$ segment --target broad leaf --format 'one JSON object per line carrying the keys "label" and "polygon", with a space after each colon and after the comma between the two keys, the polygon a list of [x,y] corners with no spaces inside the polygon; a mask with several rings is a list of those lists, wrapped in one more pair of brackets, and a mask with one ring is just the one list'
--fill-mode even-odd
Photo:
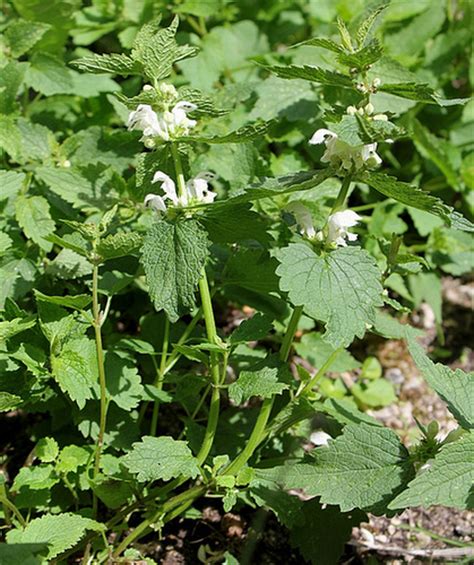
{"label": "broad leaf", "polygon": [[185,441],[179,441],[167,436],[160,436],[159,438],[144,436],[140,443],[134,443],[131,451],[122,459],[124,464],[130,472],[136,475],[139,482],[161,480],[167,481],[173,478],[178,477],[190,478],[198,475],[199,471],[198,463]]}
{"label": "broad leaf", "polygon": [[92,54],[92,55],[72,61],[71,65],[82,71],[90,73],[106,73],[117,74],[125,76],[132,75],[139,75],[142,71],[142,65],[125,54],[104,54],[100,55],[96,54]]}
{"label": "broad leaf", "polygon": [[206,233],[195,220],[172,223],[165,221],[158,221],[146,234],[142,250],[142,261],[145,271],[150,295],[157,310],[164,309],[170,320],[174,322],[178,319],[182,311],[192,308],[194,304],[194,296],[195,288],[202,275],[208,254],[208,242]]}
{"label": "broad leaf", "polygon": [[253,396],[257,396],[261,398],[270,398],[275,395],[281,394],[284,390],[289,388],[287,374],[285,366],[269,360],[268,363],[263,364],[261,363],[255,367],[249,370],[242,371],[236,381],[229,386],[229,397],[235,404],[241,404],[247,401]]}
{"label": "broad leaf", "polygon": [[277,269],[277,273],[280,277],[280,289],[289,293],[290,300],[296,306],[303,306],[306,313],[327,323],[324,337],[334,348],[349,345],[356,336],[362,338],[367,328],[367,324],[374,324],[376,307],[382,305],[380,273],[373,259],[366,251],[356,247],[339,248],[324,255],[317,255],[312,248],[304,244],[291,244],[275,253],[280,265]]}
{"label": "broad leaf", "polygon": [[462,509],[474,509],[474,494],[473,490],[474,476],[474,433],[470,432],[454,442],[446,444],[429,464],[428,469],[422,469],[414,480],[409,483],[408,488],[389,504],[390,509],[402,509],[407,507],[422,506],[427,508],[433,505],[442,505]]}
{"label": "broad leaf", "polygon": [[408,340],[409,350],[417,366],[420,370],[428,383],[439,395],[447,404],[450,411],[462,427],[469,430],[474,429],[474,373],[466,373],[460,369],[453,370],[446,366],[438,363],[436,364],[427,356],[422,348],[410,334]]}
{"label": "broad leaf", "polygon": [[300,488],[308,495],[321,497],[321,503],[340,505],[342,512],[358,508],[378,514],[385,512],[389,503],[404,487],[413,474],[408,452],[401,443],[396,433],[389,429],[364,423],[346,425],[342,434],[328,444],[315,450],[313,462],[282,467],[272,470],[272,474],[286,488]]}
{"label": "broad leaf", "polygon": [[193,136],[182,138],[183,141],[194,141],[212,144],[231,143],[238,143],[250,141],[263,135],[268,131],[268,129],[272,124],[271,120],[270,122],[258,122],[246,125],[225,135],[221,136],[217,135],[213,136]]}
{"label": "broad leaf", "polygon": [[25,528],[10,531],[7,535],[7,542],[10,544],[20,543],[25,544],[48,544],[48,552],[47,556],[48,560],[52,559],[64,551],[74,546],[83,537],[87,530],[99,531],[104,529],[104,526],[93,520],[71,513],[64,513],[55,515],[45,515],[40,518],[33,519]]}
{"label": "broad leaf", "polygon": [[300,79],[309,80],[324,85],[328,85],[340,87],[350,88],[354,87],[352,79],[348,76],[332,71],[318,67],[305,65],[301,66],[292,65],[288,66],[270,66],[262,65],[262,67],[282,78],[289,79]]}
{"label": "broad leaf", "polygon": [[45,238],[53,233],[56,227],[50,213],[48,201],[41,196],[19,196],[15,202],[16,214],[16,218],[28,239],[31,239],[46,251],[51,251],[53,245]]}
{"label": "broad leaf", "polygon": [[99,244],[97,246],[96,250],[101,257],[105,260],[116,258],[132,254],[138,250],[142,243],[142,236],[134,232],[119,232],[119,233],[107,236],[106,238],[100,240]]}

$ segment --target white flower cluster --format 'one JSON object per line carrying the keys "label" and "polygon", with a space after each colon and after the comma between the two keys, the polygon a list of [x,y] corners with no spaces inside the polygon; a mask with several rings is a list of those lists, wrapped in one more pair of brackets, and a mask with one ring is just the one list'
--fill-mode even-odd
{"label": "white flower cluster", "polygon": [[161,187],[164,193],[163,196],[151,193],[146,195],[144,202],[146,206],[149,206],[159,212],[167,212],[167,206],[166,201],[171,202],[174,207],[186,207],[193,203],[212,203],[217,194],[209,189],[208,183],[215,179],[215,174],[208,172],[202,172],[192,179],[187,182],[185,188],[186,190],[184,194],[178,195],[175,182],[166,174],[161,171],[157,171],[152,179],[152,183],[161,182]]}
{"label": "white flower cluster", "polygon": [[[356,226],[361,218],[358,214],[351,210],[344,210],[330,215],[327,224],[327,232],[326,243],[342,247],[348,246],[346,241],[353,241],[357,240],[357,234],[350,232],[349,228]],[[324,236],[322,232],[316,232],[312,220],[311,214],[307,207],[298,202],[291,202],[286,209],[293,214],[302,234],[309,239],[314,239],[323,240]]]}
{"label": "white flower cluster", "polygon": [[340,139],[337,134],[325,128],[316,131],[308,142],[313,145],[325,143],[326,150],[321,159],[322,162],[329,163],[333,166],[337,167],[341,167],[346,171],[359,170],[365,167],[371,168],[379,165],[383,162],[377,152],[377,143],[373,143],[364,145],[352,146]]}
{"label": "white flower cluster", "polygon": [[[176,100],[177,96],[177,92],[172,85],[162,84],[159,89],[163,97],[164,108],[162,112],[155,112],[151,106],[147,104],[139,104],[135,111],[130,112],[127,124],[129,130],[138,130],[143,132],[142,142],[143,140],[146,146],[152,148],[155,144],[155,138],[158,137],[165,141],[169,141],[178,137],[188,135],[191,128],[195,127],[196,121],[188,118],[187,114],[198,108],[195,104],[185,101],[179,101],[171,106],[172,100]],[[144,90],[147,91],[153,88],[149,85],[145,85]]]}

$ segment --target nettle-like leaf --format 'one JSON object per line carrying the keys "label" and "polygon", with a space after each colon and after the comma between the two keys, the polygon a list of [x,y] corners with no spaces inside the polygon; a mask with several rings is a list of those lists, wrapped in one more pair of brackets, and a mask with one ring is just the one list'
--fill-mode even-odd
{"label": "nettle-like leaf", "polygon": [[280,289],[289,294],[290,301],[296,306],[303,306],[306,313],[319,320],[326,322],[325,340],[335,347],[348,346],[356,336],[362,338],[368,326],[374,323],[377,307],[382,305],[380,273],[373,258],[364,250],[357,247],[340,248],[323,255],[317,255],[313,249],[305,244],[291,244],[275,253],[280,265],[276,271],[280,278]]}
{"label": "nettle-like leaf", "polygon": [[390,197],[406,205],[422,210],[426,211],[443,219],[448,226],[452,226],[465,231],[471,231],[473,227],[471,223],[438,198],[414,186],[404,182],[399,181],[395,178],[383,173],[371,172],[366,172],[358,176],[359,180],[366,183],[385,196]]}
{"label": "nettle-like leaf", "polygon": [[36,318],[32,316],[24,318],[15,318],[11,320],[1,321],[0,324],[0,338],[3,342],[14,336],[35,326],[36,324]]}
{"label": "nettle-like leaf", "polygon": [[343,513],[335,506],[322,506],[318,500],[314,499],[303,502],[300,512],[300,523],[291,528],[290,543],[298,548],[305,560],[318,565],[332,565],[338,562],[346,543],[350,538],[353,527],[357,525],[366,518],[365,513],[358,511],[353,511],[349,513]]}
{"label": "nettle-like leaf", "polygon": [[100,241],[96,248],[97,253],[105,260],[111,259],[133,254],[139,249],[143,242],[141,235],[134,232],[121,232],[116,234],[110,235],[100,240]]}
{"label": "nettle-like leaf", "polygon": [[158,29],[159,20],[144,25],[135,38],[134,44],[131,55],[133,59],[141,64],[145,73],[150,80],[161,80],[167,77],[171,74],[173,64],[185,58],[195,56],[198,52],[197,48],[187,45],[179,46],[176,42],[175,37],[179,22],[178,17],[175,17],[169,27],[164,29]]}
{"label": "nettle-like leaf", "polygon": [[225,135],[221,136],[217,135],[213,136],[191,136],[182,138],[182,141],[193,141],[211,144],[232,143],[240,143],[249,141],[258,138],[266,133],[273,122],[269,121],[270,122],[257,122],[243,126],[240,128]]}
{"label": "nettle-like leaf", "polygon": [[16,19],[8,26],[5,32],[5,36],[12,56],[16,58],[20,57],[30,50],[43,36],[50,28],[48,24],[20,19]]}
{"label": "nettle-like leaf", "polygon": [[50,296],[46,295],[35,289],[34,293],[37,299],[46,302],[60,306],[73,309],[82,310],[86,308],[92,301],[92,297],[90,295],[82,294],[66,296]]}
{"label": "nettle-like leaf", "polygon": [[132,75],[141,75],[143,71],[142,65],[139,62],[124,54],[92,54],[92,55],[72,61],[71,65],[82,71],[90,73],[106,73],[117,74],[125,76]]}
{"label": "nettle-like leaf", "polygon": [[342,53],[338,54],[337,59],[340,63],[352,69],[357,69],[362,71],[380,59],[383,54],[383,48],[378,40],[374,39],[365,46],[351,53]]}
{"label": "nettle-like leaf", "polygon": [[313,462],[275,468],[271,472],[272,476],[286,488],[301,488],[307,495],[319,496],[322,503],[339,505],[342,511],[348,511],[357,508],[379,514],[385,512],[388,505],[412,477],[413,471],[408,452],[401,443],[396,433],[389,429],[364,423],[346,425],[342,435],[331,441],[326,446],[315,449]]}
{"label": "nettle-like leaf", "polygon": [[156,309],[165,311],[171,321],[175,322],[179,317],[182,311],[193,307],[195,288],[202,275],[208,255],[208,241],[206,231],[194,220],[186,220],[173,223],[159,221],[147,232],[142,249],[142,256],[141,260],[145,270],[149,292]]}
{"label": "nettle-like leaf", "polygon": [[53,515],[46,515],[31,521],[25,528],[13,530],[7,533],[6,539],[9,544],[48,544],[48,552],[47,556],[48,560],[54,558],[64,551],[74,546],[84,535],[88,530],[97,531],[105,530],[103,525],[91,519],[76,514],[68,513]]}
{"label": "nettle-like leaf", "polygon": [[186,442],[174,439],[168,436],[152,437],[146,436],[138,443],[134,443],[131,451],[123,457],[122,461],[130,472],[137,475],[138,481],[142,482],[147,481],[162,480],[167,481],[176,477],[190,478],[199,475],[199,468],[197,460],[193,455]]}
{"label": "nettle-like leaf", "polygon": [[252,317],[243,321],[233,332],[230,337],[230,343],[234,345],[235,344],[253,341],[257,341],[267,336],[273,328],[273,322],[271,317],[261,313],[255,313]]}
{"label": "nettle-like leaf", "polygon": [[409,350],[417,366],[420,370],[428,383],[440,396],[447,404],[450,411],[462,427],[470,430],[474,429],[474,373],[467,373],[459,369],[453,370],[446,366],[438,363],[436,364],[427,356],[422,348],[411,335],[407,335]]}
{"label": "nettle-like leaf", "polygon": [[416,506],[429,507],[433,505],[441,505],[463,509],[474,509],[474,494],[473,490],[474,478],[474,431],[464,435],[455,442],[444,445],[434,459],[428,463],[428,469],[422,469],[414,480],[410,482],[407,489],[395,498],[389,505],[389,509],[399,509]]}
{"label": "nettle-like leaf", "polygon": [[71,399],[77,403],[80,408],[84,408],[86,400],[93,398],[93,388],[98,379],[98,372],[95,345],[94,341],[84,337],[83,338],[75,339],[68,341],[58,354],[51,357],[51,362],[52,374],[62,391],[68,395]]}
{"label": "nettle-like leaf", "polygon": [[287,79],[302,79],[312,81],[323,85],[327,85],[339,87],[350,88],[354,87],[352,79],[350,77],[337,72],[313,66],[304,65],[302,66],[291,65],[287,66],[275,66],[261,65],[262,67],[280,77]]}
{"label": "nettle-like leaf", "polygon": [[270,398],[275,395],[281,394],[285,390],[289,388],[287,381],[287,373],[284,366],[278,366],[278,364],[270,361],[268,366],[261,366],[261,364],[249,370],[245,370],[241,372],[237,380],[231,384],[228,390],[230,399],[237,404],[242,404],[255,395],[261,398]]}
{"label": "nettle-like leaf", "polygon": [[17,408],[22,405],[24,401],[20,396],[4,391],[0,391],[0,412],[8,412]]}

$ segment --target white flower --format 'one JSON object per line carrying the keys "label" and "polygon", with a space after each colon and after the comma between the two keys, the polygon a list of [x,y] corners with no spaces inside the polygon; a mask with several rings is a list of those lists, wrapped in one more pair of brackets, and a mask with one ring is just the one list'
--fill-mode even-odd
{"label": "white flower", "polygon": [[212,173],[206,171],[200,173],[194,178],[189,180],[186,185],[187,190],[190,198],[193,199],[193,198],[205,203],[212,203],[216,197],[217,194],[209,189],[208,183],[215,180],[216,176]]}
{"label": "white flower", "polygon": [[337,212],[329,216],[328,221],[328,243],[334,243],[338,246],[347,246],[346,239],[350,241],[354,241],[357,239],[357,235],[348,231],[348,228],[356,226],[361,217],[351,210],[344,210],[346,211]]}
{"label": "white flower", "polygon": [[151,193],[145,196],[144,202],[145,206],[149,206],[159,212],[166,212],[166,205],[163,198],[161,196]]}
{"label": "white flower", "polygon": [[324,431],[323,432],[322,430],[311,433],[310,438],[311,443],[312,443],[316,446],[327,446],[330,439],[331,441],[332,437]]}
{"label": "white flower", "polygon": [[130,112],[128,119],[127,124],[129,130],[142,130],[145,136],[160,135],[160,127],[157,114],[154,111],[150,105],[144,104],[140,104],[135,111]]}
{"label": "white flower", "polygon": [[352,146],[338,138],[337,134],[327,129],[322,128],[315,132],[309,141],[310,144],[319,144],[324,143],[327,148],[321,159],[321,162],[329,163],[336,167],[341,167],[348,172],[352,169],[358,170],[365,166],[372,167],[379,165],[382,161],[380,157],[376,152],[377,147],[376,143],[365,145]]}
{"label": "white flower", "polygon": [[288,205],[286,209],[294,216],[302,234],[311,239],[316,238],[316,232],[314,228],[311,214],[308,208],[299,202],[293,202]]}
{"label": "white flower", "polygon": [[186,184],[186,189],[185,194],[179,196],[176,189],[176,184],[168,175],[161,171],[157,171],[153,176],[152,183],[161,182],[161,188],[165,194],[162,196],[151,193],[146,196],[144,203],[161,212],[166,212],[167,208],[166,201],[170,201],[174,207],[186,207],[193,201],[208,203],[212,203],[216,197],[216,193],[212,192],[208,186],[208,182],[215,179],[215,175],[209,172],[201,172],[194,178],[189,180]]}
{"label": "white flower", "polygon": [[170,111],[165,111],[161,113],[156,113],[149,104],[140,104],[135,111],[130,112],[127,124],[129,130],[141,130],[143,133],[143,139],[150,144],[149,137],[159,137],[165,141],[181,136],[185,136],[189,134],[189,130],[195,126],[197,122],[188,118],[186,113],[196,109],[198,107],[190,102],[182,101],[176,104]]}

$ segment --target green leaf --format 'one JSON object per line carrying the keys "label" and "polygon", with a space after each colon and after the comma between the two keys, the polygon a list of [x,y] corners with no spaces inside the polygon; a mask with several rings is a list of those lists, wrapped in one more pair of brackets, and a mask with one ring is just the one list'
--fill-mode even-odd
{"label": "green leaf", "polygon": [[262,244],[268,242],[270,237],[267,231],[269,225],[261,215],[251,210],[251,205],[246,203],[242,203],[231,206],[222,207],[208,206],[204,209],[203,214],[200,219],[207,231],[211,240],[216,243],[226,243],[247,242],[254,240]]}
{"label": "green leaf", "polygon": [[354,89],[353,80],[348,76],[332,71],[314,66],[305,65],[301,66],[292,65],[286,66],[276,66],[260,65],[266,70],[275,74],[279,77],[286,79],[302,79],[312,81],[323,85],[327,85]]}
{"label": "green leaf", "polygon": [[30,65],[25,76],[25,83],[38,92],[46,96],[50,96],[58,94],[68,94],[73,92],[73,81],[70,71],[60,59],[46,53],[37,53],[32,57]]}
{"label": "green leaf", "polygon": [[93,391],[94,386],[98,380],[98,374],[95,342],[85,337],[74,339],[67,342],[58,355],[51,356],[51,364],[52,374],[62,391],[78,404],[79,408],[84,408],[86,400],[94,398]]}
{"label": "green leaf", "polygon": [[420,471],[415,479],[409,483],[408,488],[389,504],[390,509],[401,509],[416,506],[427,508],[433,505],[443,505],[451,508],[468,509],[474,508],[474,494],[472,488],[474,480],[474,433],[470,432],[454,442],[445,444],[433,460],[428,463],[429,467]]}
{"label": "green leaf", "polygon": [[395,394],[394,388],[392,383],[385,379],[376,379],[378,380],[367,383],[356,382],[351,388],[351,392],[358,401],[364,405],[373,408],[384,407],[396,402],[397,398]]}
{"label": "green leaf", "polygon": [[272,318],[264,314],[256,312],[251,318],[242,321],[242,322],[233,332],[230,337],[231,344],[235,344],[253,341],[257,341],[266,337],[270,333],[273,328],[273,323]]}
{"label": "green leaf", "polygon": [[291,544],[297,547],[307,562],[319,565],[333,565],[338,562],[346,543],[350,539],[353,527],[365,519],[365,513],[358,511],[347,513],[341,513],[338,508],[331,506],[323,507],[317,499],[303,502],[300,512],[300,522],[291,528],[290,539]]}
{"label": "green leaf", "polygon": [[194,141],[212,144],[231,143],[240,143],[250,141],[266,134],[273,122],[269,121],[270,122],[257,122],[243,126],[242,127],[223,136],[218,135],[210,136],[191,136],[182,138],[183,141]]}
{"label": "green leaf", "polygon": [[179,46],[176,42],[175,37],[179,21],[178,17],[175,17],[169,27],[165,29],[158,29],[159,20],[148,24],[145,24],[136,37],[132,51],[132,58],[142,64],[145,73],[150,80],[162,80],[170,75],[174,63],[182,59],[193,56],[197,54],[197,48],[185,45]]}
{"label": "green leaf", "polygon": [[20,563],[23,565],[43,565],[48,551],[48,548],[46,544],[29,544],[25,543],[15,544],[10,544],[0,543],[0,562],[4,565],[17,565]]}
{"label": "green leaf", "polygon": [[110,396],[111,401],[124,410],[130,411],[138,405],[143,397],[144,390],[141,381],[137,368],[120,353],[108,351],[105,357],[105,370],[107,377],[107,390]]}
{"label": "green leaf", "polygon": [[51,465],[47,465],[43,466],[38,466],[22,467],[16,476],[11,489],[15,492],[19,492],[23,488],[34,490],[50,489],[60,481],[59,477],[54,472],[54,467]]}
{"label": "green leaf", "polygon": [[48,201],[43,196],[32,196],[30,197],[21,195],[17,198],[15,203],[16,213],[16,219],[23,230],[27,238],[31,239],[46,251],[52,250],[52,243],[46,240],[45,237],[53,233],[55,229],[55,224],[51,217]]}
{"label": "green leaf", "polygon": [[237,380],[231,384],[228,390],[230,399],[236,404],[241,404],[247,401],[253,396],[257,396],[261,398],[270,398],[275,395],[281,394],[285,390],[289,388],[288,384],[281,381],[282,375],[281,367],[276,366],[266,366],[247,370],[241,372]]}
{"label": "green leaf", "polygon": [[59,453],[59,448],[57,443],[55,439],[50,437],[46,437],[40,439],[35,447],[35,453],[38,458],[41,461],[45,463],[52,462],[56,459]]}
{"label": "green leaf", "polygon": [[123,76],[134,75],[139,75],[143,72],[142,65],[125,54],[92,54],[92,55],[71,61],[72,66],[82,71],[90,73],[105,73],[118,74]]}
{"label": "green leaf", "polygon": [[289,298],[295,306],[303,306],[306,313],[326,323],[326,332],[323,337],[335,348],[349,345],[356,336],[362,338],[367,328],[367,324],[373,324],[377,306],[382,306],[380,274],[374,260],[366,251],[356,247],[339,248],[322,256],[318,255],[306,244],[291,244],[275,253],[280,265],[277,269],[277,273],[280,277],[280,289],[289,293]]}
{"label": "green leaf", "polygon": [[81,310],[85,309],[92,301],[92,297],[89,295],[82,294],[66,296],[50,296],[46,295],[35,289],[36,298],[42,301],[61,306],[74,309]]}
{"label": "green leaf", "polygon": [[342,53],[337,56],[338,62],[352,69],[356,69],[361,72],[381,58],[383,53],[383,49],[378,40],[374,39],[366,46],[352,53]]}
{"label": "green leaf", "polygon": [[164,309],[171,322],[175,322],[183,310],[188,310],[194,306],[194,296],[195,288],[202,275],[208,254],[208,242],[206,233],[195,220],[170,223],[166,221],[158,221],[146,234],[142,250],[142,261],[145,271],[150,295],[157,311]]}
{"label": "green leaf", "polygon": [[394,177],[389,176],[382,173],[370,172],[365,172],[360,178],[361,181],[366,183],[384,195],[392,198],[406,205],[429,212],[440,217],[450,226],[451,221],[450,216],[452,209],[438,198],[414,186],[404,182],[399,181]]}
{"label": "green leaf", "polygon": [[11,320],[5,321],[0,321],[0,339],[5,341],[10,338],[35,326],[36,324],[36,317],[30,316],[26,318],[15,318]]}
{"label": "green leaf", "polygon": [[14,0],[13,3],[17,11],[24,19],[34,21],[45,22],[58,27],[66,26],[71,21],[73,13],[81,7],[80,0],[50,0],[46,3],[42,0]]}
{"label": "green leaf", "polygon": [[447,142],[439,139],[435,136],[417,120],[413,120],[412,128],[415,144],[422,156],[433,161],[443,174],[450,186],[456,190],[460,191],[460,179],[457,171],[451,161]]}
{"label": "green leaf", "polygon": [[28,64],[15,61],[12,61],[1,68],[0,79],[0,112],[7,114],[15,111],[17,107],[16,98],[19,90],[24,78],[25,73],[28,68]]}
{"label": "green leaf", "polygon": [[21,19],[16,19],[9,25],[5,32],[5,38],[6,38],[10,48],[11,55],[16,58],[20,57],[30,50],[43,36],[51,27],[47,24],[28,21]]}
{"label": "green leaf", "polygon": [[8,412],[14,410],[23,404],[23,399],[19,396],[10,393],[5,391],[0,391],[0,412]]}
{"label": "green leaf", "polygon": [[25,173],[13,171],[0,170],[0,186],[2,186],[2,191],[0,195],[0,200],[3,200],[7,198],[15,197],[20,190],[23,184],[26,177]]}
{"label": "green leaf", "polygon": [[344,51],[343,47],[339,44],[332,40],[327,38],[313,38],[302,42],[294,46],[295,47],[305,45],[310,46],[321,47],[336,53],[343,53]]}
{"label": "green leaf", "polygon": [[175,440],[168,436],[153,437],[145,436],[140,443],[134,443],[132,449],[122,460],[124,464],[130,472],[136,475],[139,482],[161,480],[167,481],[176,477],[190,478],[199,475],[199,470],[198,463],[185,441]]}
{"label": "green leaf", "polygon": [[107,260],[133,254],[139,249],[142,244],[142,237],[140,234],[133,232],[120,232],[109,236],[100,240],[100,241],[96,248],[97,253],[105,260]]}
{"label": "green leaf", "polygon": [[364,423],[347,425],[342,434],[333,440],[329,441],[328,445],[315,450],[314,459],[311,463],[305,463],[277,468],[273,471],[286,488],[294,488],[303,489],[306,494],[312,496],[319,496],[322,503],[339,505],[343,512],[358,508],[377,514],[384,513],[389,503],[404,487],[413,474],[408,452],[401,443],[396,433],[389,429]]}
{"label": "green leaf", "polygon": [[265,178],[260,182],[252,184],[243,190],[234,193],[233,196],[225,200],[214,202],[213,206],[217,207],[231,204],[256,201],[265,198],[273,198],[282,195],[312,189],[334,174],[330,168],[320,170],[304,171],[284,175],[277,177]]}
{"label": "green leaf", "polygon": [[[335,348],[333,347],[323,339],[320,333],[314,332],[303,335],[300,341],[295,346],[297,354],[305,359],[315,368],[320,368],[335,351]],[[350,371],[360,367],[360,363],[346,350],[341,350],[336,356],[329,369],[332,372],[337,372]]]}
{"label": "green leaf", "polygon": [[58,245],[66,249],[66,250],[70,250],[83,257],[87,257],[89,253],[88,249],[75,244],[74,242],[59,236],[55,234],[50,234],[45,239],[56,245]]}
{"label": "green leaf", "polygon": [[71,513],[65,513],[54,515],[45,515],[40,518],[33,519],[25,528],[13,530],[7,533],[6,539],[9,544],[22,543],[35,543],[48,544],[48,551],[47,558],[52,559],[64,551],[72,547],[81,540],[87,530],[99,531],[104,530],[104,526],[93,520]]}
{"label": "green leaf", "polygon": [[453,370],[446,366],[441,364],[435,364],[425,353],[422,348],[411,335],[407,336],[408,342],[409,350],[418,368],[422,373],[428,383],[441,397],[447,404],[450,411],[462,427],[470,430],[474,429],[474,373],[466,373],[460,369]]}

